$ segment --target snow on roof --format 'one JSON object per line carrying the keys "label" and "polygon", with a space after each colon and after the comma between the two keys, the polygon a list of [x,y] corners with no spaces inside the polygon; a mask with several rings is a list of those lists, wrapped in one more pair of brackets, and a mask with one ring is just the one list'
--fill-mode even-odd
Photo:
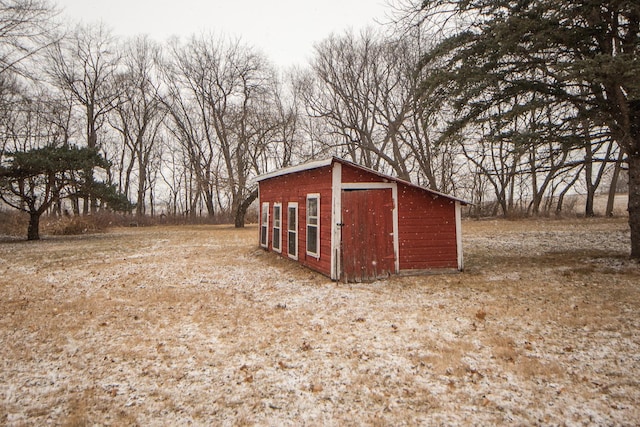
{"label": "snow on roof", "polygon": [[272,178],[298,172],[316,169],[323,167],[329,166],[336,162],[354,167],[373,174],[385,179],[393,181],[428,192],[432,194],[450,199],[459,202],[464,205],[470,204],[467,201],[424,187],[412,183],[395,177],[390,176],[347,160],[336,157],[332,157],[330,158],[313,161],[293,166],[286,167],[272,172],[261,175],[256,178],[258,182]]}

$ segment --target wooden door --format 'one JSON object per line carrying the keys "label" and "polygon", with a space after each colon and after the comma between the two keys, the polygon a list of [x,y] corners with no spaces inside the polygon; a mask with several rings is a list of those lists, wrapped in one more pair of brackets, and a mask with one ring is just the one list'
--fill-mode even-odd
{"label": "wooden door", "polygon": [[391,189],[371,189],[367,190],[342,190],[342,223],[341,254],[342,280],[349,282],[371,281],[382,277],[386,277],[395,271],[394,241],[393,232],[393,210],[394,206]]}

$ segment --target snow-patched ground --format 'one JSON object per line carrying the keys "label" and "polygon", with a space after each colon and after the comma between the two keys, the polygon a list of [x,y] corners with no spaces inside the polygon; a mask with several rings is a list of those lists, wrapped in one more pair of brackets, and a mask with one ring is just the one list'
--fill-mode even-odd
{"label": "snow-patched ground", "polygon": [[369,284],[340,284],[256,248],[257,231],[215,227],[120,229],[103,235],[49,238],[37,243],[0,242],[0,425],[469,425],[507,424],[524,425],[637,425],[640,418],[640,267],[627,259],[629,232],[624,220],[596,220],[464,222],[466,271],[461,274],[394,278]]}

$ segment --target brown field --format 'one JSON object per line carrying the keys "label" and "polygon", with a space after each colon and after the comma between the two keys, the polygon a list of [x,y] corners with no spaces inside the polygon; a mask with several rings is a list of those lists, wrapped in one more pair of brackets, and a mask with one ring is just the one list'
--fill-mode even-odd
{"label": "brown field", "polygon": [[640,265],[627,259],[629,232],[624,219],[585,220],[464,221],[465,273],[395,278],[370,284],[340,284],[256,248],[257,229],[199,226],[117,229],[105,234],[76,237],[51,237],[36,243],[5,241],[0,246],[0,425],[419,425],[500,424],[529,425],[637,425],[640,421]]}

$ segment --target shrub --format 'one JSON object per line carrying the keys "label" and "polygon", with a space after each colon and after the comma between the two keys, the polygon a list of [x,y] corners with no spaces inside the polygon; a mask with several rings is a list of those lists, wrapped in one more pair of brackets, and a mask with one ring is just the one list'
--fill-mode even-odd
{"label": "shrub", "polygon": [[42,230],[44,234],[57,235],[77,235],[104,231],[104,227],[96,223],[93,216],[71,216],[73,217],[49,218],[42,224]]}
{"label": "shrub", "polygon": [[26,235],[26,232],[29,218],[27,214],[19,211],[6,211],[0,210],[0,236],[6,236],[17,237]]}

